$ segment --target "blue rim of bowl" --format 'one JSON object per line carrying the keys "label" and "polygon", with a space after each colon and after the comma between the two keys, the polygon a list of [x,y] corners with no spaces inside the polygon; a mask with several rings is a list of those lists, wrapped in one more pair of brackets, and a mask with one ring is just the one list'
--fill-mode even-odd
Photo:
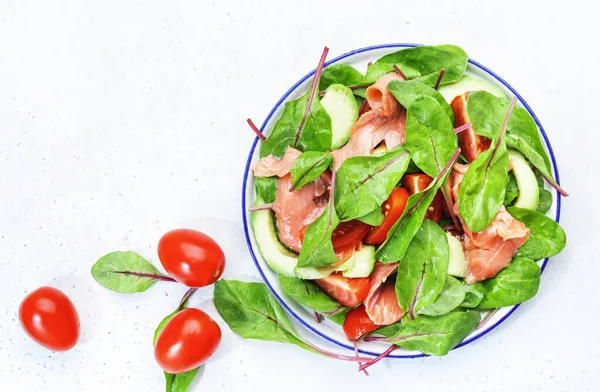
{"label": "blue rim of bowl", "polygon": [[[354,351],[354,347],[339,341],[322,333],[309,324],[301,317],[292,310],[271,285],[258,261],[252,245],[248,224],[246,200],[246,189],[253,155],[259,140],[257,136],[253,143],[246,163],[242,191],[242,215],[246,242],[252,258],[263,280],[273,295],[286,311],[299,323],[316,335],[338,346]],[[545,141],[552,163],[556,182],[560,184],[559,172],[553,150],[547,135],[539,120],[531,108],[518,92],[506,81],[490,69],[476,61],[469,58],[468,62],[491,76],[513,93],[535,121]],[[326,62],[325,66],[333,64],[353,55],[380,49],[391,48],[406,48],[420,46],[420,44],[404,43],[392,43],[365,47],[348,52]],[[314,75],[315,69],[300,79],[282,96],[269,113],[261,126],[261,132],[280,106],[301,84]],[[461,342],[454,349],[464,346],[484,336],[505,321],[521,305],[514,305],[503,317],[482,331]],[[561,208],[561,195],[555,191],[557,205],[555,221],[559,223]],[[418,358],[428,356],[423,354],[398,355],[390,354],[387,358]],[[378,357],[378,353],[358,349],[361,353]],[[548,257],[542,261],[541,269],[543,273],[548,261]]]}

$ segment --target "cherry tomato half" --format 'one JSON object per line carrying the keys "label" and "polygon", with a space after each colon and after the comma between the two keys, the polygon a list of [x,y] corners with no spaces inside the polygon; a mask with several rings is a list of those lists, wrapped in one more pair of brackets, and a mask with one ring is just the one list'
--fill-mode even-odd
{"label": "cherry tomato half", "polygon": [[175,229],[163,235],[158,244],[158,253],[161,263],[165,269],[174,279],[183,284],[190,287],[203,287],[211,284],[218,280],[222,274],[225,267],[225,256],[220,246],[209,236],[201,232],[189,229]]}
{"label": "cherry tomato half", "polygon": [[328,295],[342,305],[352,307],[356,306],[364,300],[369,290],[369,278],[349,278],[345,277],[340,273],[334,273],[322,279],[315,280],[315,283]]}
{"label": "cherry tomato half", "polygon": [[[425,174],[410,174],[404,176],[402,180],[402,186],[408,190],[411,195],[425,190],[433,180],[431,177]],[[443,207],[444,207],[443,198],[441,191],[438,191],[435,196],[426,213],[425,218],[433,221],[437,223],[441,222]]]}
{"label": "cherry tomato half", "polygon": [[[361,244],[363,237],[370,231],[370,226],[357,220],[354,220],[340,223],[332,233],[332,244],[339,261],[331,266],[340,265],[350,257]],[[300,232],[300,240],[304,241],[305,232],[308,226],[304,226]]]}
{"label": "cherry tomato half", "polygon": [[201,310],[193,308],[188,308],[177,313],[164,327],[157,338],[154,348],[154,356],[159,366],[165,371],[172,374],[180,374],[196,368],[206,362],[219,346],[221,339],[221,330],[217,323]]}
{"label": "cherry tomato half", "polygon": [[51,350],[58,351],[65,351],[74,347],[78,340],[80,333],[80,326],[78,313],[70,299],[60,290],[50,287],[41,287],[26,296],[19,307],[19,317],[21,325],[27,334],[37,343]]}
{"label": "cherry tomato half", "polygon": [[[490,139],[476,134],[472,126],[458,134],[459,144],[462,152],[469,162],[472,162],[480,153],[489,149],[491,143]],[[468,123],[470,122],[467,110],[468,92],[453,99],[451,106],[455,115],[455,128]]]}
{"label": "cherry tomato half", "polygon": [[385,217],[381,225],[377,227],[372,228],[370,233],[365,237],[364,242],[368,244],[377,245],[381,244],[386,240],[388,232],[400,217],[404,211],[409,195],[406,189],[398,187],[393,189],[390,195],[382,206],[382,212]]}
{"label": "cherry tomato half", "polygon": [[367,313],[364,305],[361,305],[349,311],[346,316],[343,326],[344,331],[349,340],[354,341],[378,328],[380,326],[372,322]]}

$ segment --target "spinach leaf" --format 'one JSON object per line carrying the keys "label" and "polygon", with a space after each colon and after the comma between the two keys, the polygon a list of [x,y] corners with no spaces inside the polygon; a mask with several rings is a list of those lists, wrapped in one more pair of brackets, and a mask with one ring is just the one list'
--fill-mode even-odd
{"label": "spinach leaf", "polygon": [[440,104],[434,99],[428,96],[422,96],[415,99],[407,111],[406,130],[406,147],[410,153],[412,159],[418,167],[431,177],[436,177],[452,157],[458,146],[458,139],[453,130],[452,122]]}
{"label": "spinach leaf", "polygon": [[316,179],[330,166],[333,161],[332,155],[328,152],[322,152],[308,151],[301,154],[294,162],[290,170],[293,190],[297,190]]}
{"label": "spinach leaf", "polygon": [[360,217],[356,219],[371,226],[377,226],[381,225],[385,217],[381,210],[381,208],[376,208],[376,209],[369,213],[361,217]]}
{"label": "spinach leaf", "polygon": [[322,73],[319,86],[319,90],[322,91],[326,90],[331,84],[341,84],[348,87],[358,85],[362,80],[364,76],[353,67],[347,64],[335,64],[325,68]]}
{"label": "spinach leaf", "polygon": [[422,46],[405,49],[386,55],[377,60],[372,66],[368,67],[366,75],[361,84],[372,84],[380,77],[393,70],[393,65],[397,65],[408,79],[423,77],[423,81],[427,84],[433,87],[438,77],[440,70],[444,68],[445,72],[440,85],[448,84],[459,80],[462,76],[467,66],[468,58],[466,52],[457,46],[451,45],[440,45],[438,46]]}
{"label": "spinach leaf", "polygon": [[302,348],[310,350],[294,329],[283,308],[270,293],[265,285],[261,283],[245,282],[234,280],[225,280],[221,279],[215,283],[214,292],[214,302],[218,312],[234,332],[244,338],[272,341],[294,344]]}
{"label": "spinach leaf", "polygon": [[541,213],[544,214],[551,208],[553,202],[553,198],[552,193],[545,189],[544,184],[544,180],[540,173],[536,169],[534,172],[537,181],[539,192],[539,199],[537,209],[535,210]]}
{"label": "spinach leaf", "polygon": [[277,188],[277,177],[255,177],[256,199],[262,199],[265,204],[270,204],[274,202]]}
{"label": "spinach leaf", "polygon": [[[470,333],[474,331],[480,320],[480,313],[473,311],[454,311],[444,315],[435,317],[429,316],[422,316],[413,320],[407,319],[403,320],[399,329],[390,339],[392,343],[409,350],[417,350],[429,355],[441,356],[445,355],[467,337]],[[388,331],[393,332],[394,328],[390,328]],[[381,333],[380,329],[376,333]]]}
{"label": "spinach leaf", "polygon": [[101,285],[108,289],[121,293],[131,293],[142,292],[146,290],[159,280],[175,281],[171,278],[163,275],[150,263],[137,253],[129,251],[116,251],[108,254],[100,258],[92,267],[91,272],[94,279]]}
{"label": "spinach leaf", "polygon": [[399,264],[395,288],[400,307],[406,311],[411,318],[415,318],[416,314],[434,302],[443,289],[447,273],[449,260],[449,251],[446,233],[436,223],[427,219],[423,223],[410,243],[403,258]]}
{"label": "spinach leaf", "polygon": [[335,322],[342,324],[346,314],[350,308],[341,305],[329,297],[312,282],[305,280],[291,277],[279,276],[280,285],[283,291],[297,302],[304,306],[330,318]]}
{"label": "spinach leaf", "polygon": [[[187,372],[179,374],[174,374],[163,372],[165,377],[166,385],[166,392],[186,392],[189,388],[200,367],[198,367]],[[153,338],[153,345],[155,344],[159,334],[167,323],[180,311],[186,307],[186,303],[184,303],[161,321],[155,331]]]}
{"label": "spinach leaf", "polygon": [[482,301],[478,306],[479,309],[489,309],[518,304],[528,300],[537,294],[540,282],[540,267],[534,262],[528,258],[516,256],[513,260],[507,267],[499,272],[494,278],[482,281],[484,296]]}
{"label": "spinach leaf", "polygon": [[510,205],[518,196],[519,194],[518,184],[514,175],[511,170],[508,174],[508,181],[506,187],[505,195],[503,204],[506,206]]}
{"label": "spinach leaf", "polygon": [[281,116],[275,124],[268,138],[261,144],[260,153],[261,158],[270,154],[279,157],[283,156],[288,146],[294,147],[302,151],[327,151],[331,148],[332,134],[331,120],[330,117],[322,106],[318,98],[318,92],[315,91],[310,110],[296,144],[296,138],[308,104],[310,90],[303,96],[295,100],[286,102],[284,110]]}
{"label": "spinach leaf", "polygon": [[479,282],[472,284],[467,284],[463,282],[463,289],[465,293],[464,301],[460,305],[461,307],[468,308],[475,308],[483,300],[484,292],[483,285]]}
{"label": "spinach leaf", "polygon": [[439,92],[435,89],[418,80],[411,80],[401,81],[395,80],[388,83],[387,88],[388,90],[404,108],[409,109],[418,97],[427,96],[434,98],[439,104],[450,119],[453,125],[454,119],[454,111]]}
{"label": "spinach leaf", "polygon": [[465,292],[463,288],[463,284],[458,280],[447,274],[443,288],[443,289],[436,298],[434,302],[418,310],[418,313],[422,315],[434,316],[438,316],[446,314],[455,309],[465,300]]}
{"label": "spinach leaf", "polygon": [[400,147],[378,156],[359,156],[350,158],[345,161],[338,171],[335,193],[335,207],[341,221],[347,221],[361,217],[380,207],[400,180],[406,169],[410,158],[408,153],[404,148]]}
{"label": "spinach leaf", "polygon": [[330,265],[338,261],[337,256],[333,248],[332,239],[333,232],[340,222],[334,204],[336,177],[335,170],[332,175],[330,199],[327,206],[321,215],[312,223],[307,228],[298,259],[297,267],[318,267]]}
{"label": "spinach leaf", "polygon": [[459,214],[472,232],[480,232],[489,226],[496,216],[499,210],[503,206],[508,178],[508,151],[503,137],[505,132],[507,123],[516,102],[516,97],[509,107],[499,133],[493,139],[490,148],[479,155],[470,165],[459,187]]}
{"label": "spinach leaf", "polygon": [[530,236],[527,242],[519,248],[518,255],[537,260],[553,256],[561,252],[566,245],[566,234],[559,224],[551,218],[539,212],[515,207],[508,207],[507,210],[514,218],[524,223],[531,232]]}
{"label": "spinach leaf", "polygon": [[411,195],[408,199],[403,213],[388,233],[386,241],[380,246],[376,253],[377,260],[383,263],[388,263],[398,261],[404,256],[409,244],[421,226],[428,208],[440,187],[444,183],[447,173],[456,160],[459,154],[458,149],[446,166],[424,191]]}

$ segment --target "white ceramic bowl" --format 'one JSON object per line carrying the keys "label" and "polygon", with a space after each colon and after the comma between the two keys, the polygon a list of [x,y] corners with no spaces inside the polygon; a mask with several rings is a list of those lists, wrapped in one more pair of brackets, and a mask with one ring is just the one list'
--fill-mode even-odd
{"label": "white ceramic bowl", "polygon": [[[354,351],[353,345],[346,337],[340,326],[328,320],[318,323],[314,320],[312,311],[299,304],[285,294],[280,286],[277,274],[270,269],[260,253],[252,231],[248,209],[253,203],[255,198],[254,179],[249,166],[259,158],[258,137],[251,147],[244,174],[242,200],[242,214],[246,239],[250,253],[262,278],[274,296],[294,319],[316,335],[343,348]],[[506,81],[486,67],[470,59],[465,73],[485,80],[500,88],[511,99],[516,96],[519,104],[527,110],[535,121],[542,136],[543,143],[550,157],[556,181],[560,184],[558,169],[550,143],[546,134],[536,115],[522,97]],[[382,56],[407,47],[418,46],[414,44],[385,44],[358,49],[347,53],[329,61],[325,65],[340,63],[350,64],[361,71],[365,70],[369,61],[374,61]],[[298,81],[287,91],[275,105],[261,126],[261,129],[267,136],[282,112],[286,101],[298,98],[309,89],[315,71],[313,70]],[[500,308],[481,329],[476,330],[456,347],[464,346],[483,336],[498,326],[512,314],[520,305]],[[389,344],[374,342],[362,342],[359,351],[367,355],[379,355],[388,348]],[[559,193],[549,187],[553,195],[553,204],[547,214],[559,222],[561,201]],[[426,356],[419,352],[398,348],[389,358],[412,358]],[[543,272],[548,259],[543,259],[539,263]]]}

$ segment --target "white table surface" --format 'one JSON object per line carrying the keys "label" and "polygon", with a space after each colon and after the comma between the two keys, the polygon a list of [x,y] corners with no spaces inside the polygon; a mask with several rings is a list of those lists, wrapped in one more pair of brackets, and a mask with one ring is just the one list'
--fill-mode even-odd
{"label": "white table surface", "polygon": [[[495,2],[436,2],[300,1],[288,2],[203,0],[187,1],[29,1],[1,0],[0,9],[0,389],[6,391],[163,391],[162,373],[152,358],[152,334],[157,323],[175,307],[186,288],[160,282],[143,294],[119,295],[96,285],[88,271],[97,258],[112,250],[136,250],[156,262],[156,242],[166,230],[186,226],[206,231],[221,242],[229,261],[224,277],[257,278],[246,248],[240,218],[241,176],[253,135],[244,122],[248,116],[260,123],[278,98],[301,76],[315,67],[324,44],[331,48],[330,58],[358,47],[387,42],[455,43],[510,82],[529,102],[549,133],[559,164],[563,184],[572,196],[564,201],[562,223],[569,237],[566,251],[551,260],[543,276],[540,293],[489,335],[442,358],[384,361],[372,369],[370,378],[358,373],[354,365],[325,359],[282,344],[241,340],[217,316],[211,301],[212,287],[201,290],[191,303],[214,314],[224,331],[223,343],[215,358],[207,364],[193,391],[370,390],[403,391],[573,391],[600,390],[600,313],[598,241],[599,89],[598,21],[591,1],[548,2],[507,1]],[[69,294],[80,311],[83,332],[80,344],[68,353],[52,353],[31,342],[21,330],[16,313],[22,297],[41,285],[54,285]]]}

